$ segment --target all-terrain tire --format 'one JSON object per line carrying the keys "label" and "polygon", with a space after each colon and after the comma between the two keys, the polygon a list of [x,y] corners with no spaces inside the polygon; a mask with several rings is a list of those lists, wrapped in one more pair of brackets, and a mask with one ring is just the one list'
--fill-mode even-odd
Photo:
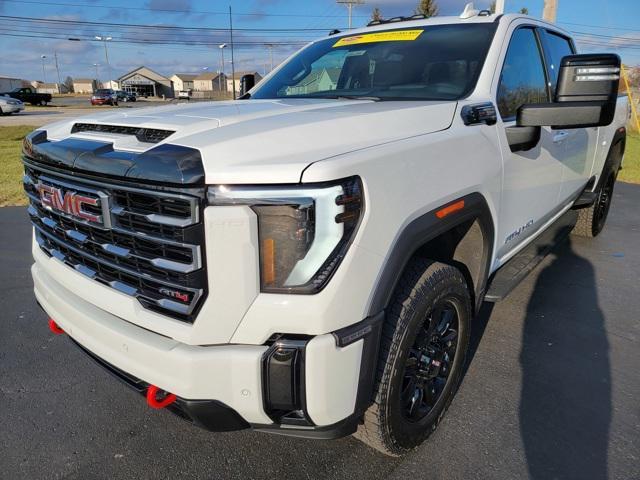
{"label": "all-terrain tire", "polygon": [[572,232],[575,235],[590,238],[594,238],[604,229],[613,197],[614,189],[619,169],[622,144],[618,143],[611,148],[604,166],[602,174],[596,188],[597,197],[594,203],[589,207],[578,210],[578,220]]}
{"label": "all-terrain tire", "polygon": [[[469,341],[470,323],[472,315],[470,294],[463,274],[453,266],[424,259],[415,259],[407,268],[397,287],[387,312],[381,340],[380,353],[373,403],[366,412],[363,421],[354,436],[370,446],[389,456],[399,456],[420,445],[436,428],[450,404],[460,382]],[[429,317],[433,323],[432,308],[442,302],[451,303],[457,312],[458,337],[456,350],[450,365],[448,376],[440,395],[424,418],[413,422],[408,419],[401,400],[401,394],[409,352],[413,347],[418,335],[427,324]]]}

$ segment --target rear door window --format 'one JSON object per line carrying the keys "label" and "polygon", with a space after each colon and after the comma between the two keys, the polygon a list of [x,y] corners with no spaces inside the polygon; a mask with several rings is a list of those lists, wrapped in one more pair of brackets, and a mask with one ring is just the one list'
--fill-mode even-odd
{"label": "rear door window", "polygon": [[545,29],[543,32],[543,39],[545,47],[545,52],[548,68],[551,91],[554,92],[557,82],[560,64],[563,57],[575,53],[572,43],[568,38]]}

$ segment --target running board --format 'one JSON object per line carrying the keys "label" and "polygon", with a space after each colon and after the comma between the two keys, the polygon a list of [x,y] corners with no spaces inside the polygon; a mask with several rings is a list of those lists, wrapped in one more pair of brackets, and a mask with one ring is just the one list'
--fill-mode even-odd
{"label": "running board", "polygon": [[489,280],[488,290],[483,300],[489,302],[496,302],[502,300],[539,264],[554,247],[568,236],[576,223],[578,214],[575,210],[569,210],[556,221],[521,251],[496,271]]}

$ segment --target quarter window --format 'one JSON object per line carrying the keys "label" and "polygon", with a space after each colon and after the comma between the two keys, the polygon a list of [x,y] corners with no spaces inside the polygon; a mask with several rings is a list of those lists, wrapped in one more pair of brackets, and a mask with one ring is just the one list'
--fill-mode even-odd
{"label": "quarter window", "polygon": [[549,102],[546,86],[546,81],[542,58],[536,37],[532,28],[520,28],[514,32],[505,59],[498,87],[497,101],[500,114],[504,120],[515,117],[517,109],[524,104]]}

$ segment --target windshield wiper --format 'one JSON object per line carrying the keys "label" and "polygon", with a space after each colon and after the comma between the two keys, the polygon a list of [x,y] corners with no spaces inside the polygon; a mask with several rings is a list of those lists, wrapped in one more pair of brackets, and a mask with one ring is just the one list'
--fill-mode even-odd
{"label": "windshield wiper", "polygon": [[366,96],[346,95],[338,95],[334,97],[329,97],[337,99],[342,100],[358,100],[379,101],[383,101],[383,98],[376,96]]}

